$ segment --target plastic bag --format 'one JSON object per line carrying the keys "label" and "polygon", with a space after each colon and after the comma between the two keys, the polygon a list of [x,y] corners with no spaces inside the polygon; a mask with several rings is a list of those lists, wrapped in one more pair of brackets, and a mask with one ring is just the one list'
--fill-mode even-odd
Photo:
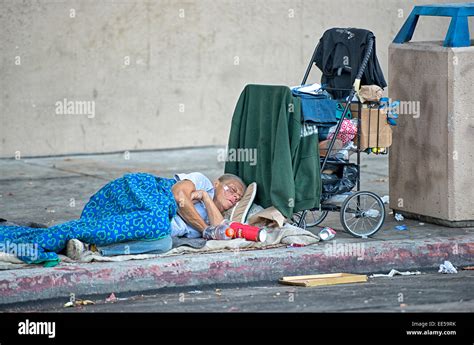
{"label": "plastic bag", "polygon": [[[357,182],[358,172],[357,165],[353,164],[348,164],[344,165],[339,165],[339,167],[336,167],[336,173],[331,175],[337,174],[337,179],[333,177],[329,178],[328,176],[323,177],[323,175],[328,175],[329,174],[322,174],[322,190],[323,194],[340,194],[344,193],[349,192],[353,189]],[[331,169],[331,164],[327,164],[328,169]]]}
{"label": "plastic bag", "polygon": [[351,154],[355,152],[356,149],[357,151],[357,146],[355,145],[353,141],[350,141],[340,150],[336,153],[335,157],[339,159],[344,159],[342,160],[348,161]]}

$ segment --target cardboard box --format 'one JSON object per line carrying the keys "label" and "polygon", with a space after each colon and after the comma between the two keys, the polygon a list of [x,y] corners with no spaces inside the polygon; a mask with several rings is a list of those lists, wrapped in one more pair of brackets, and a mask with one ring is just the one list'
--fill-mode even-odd
{"label": "cardboard box", "polygon": [[[362,105],[359,110],[359,103],[351,103],[350,110],[353,118],[361,119],[360,150],[363,151],[368,148],[376,147],[383,148],[387,148],[391,146],[392,142],[392,127],[387,123],[386,116],[386,112],[384,109],[380,110],[379,108],[368,108],[367,105]],[[324,146],[320,147],[320,151],[324,150]],[[357,145],[357,135],[354,141]],[[344,107],[346,103],[342,103]]]}
{"label": "cardboard box", "polygon": [[392,142],[392,131],[391,127],[387,122],[386,113],[384,109],[362,107],[360,117],[361,123],[360,144],[359,146],[362,151],[368,148],[378,147],[381,148],[387,148],[391,146]]}
{"label": "cardboard box", "polygon": [[[330,144],[331,140],[324,140],[319,143],[319,147],[320,157],[325,157]],[[336,139],[333,147],[331,151],[332,151],[330,155],[328,156],[330,157],[334,156],[338,151],[342,149],[343,145],[342,141],[338,139]]]}

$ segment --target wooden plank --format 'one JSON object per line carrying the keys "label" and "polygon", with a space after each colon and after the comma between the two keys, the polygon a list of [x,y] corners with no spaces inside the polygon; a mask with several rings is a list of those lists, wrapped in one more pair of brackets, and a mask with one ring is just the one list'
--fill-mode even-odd
{"label": "wooden plank", "polygon": [[365,282],[367,281],[367,276],[357,276],[355,277],[348,277],[332,278],[320,279],[310,280],[306,281],[306,282],[305,286],[309,287],[312,286],[331,285],[352,283]]}
{"label": "wooden plank", "polygon": [[328,285],[344,284],[360,282],[366,282],[368,279],[366,275],[359,275],[343,273],[333,273],[335,274],[330,274],[310,275],[304,276],[284,277],[279,280],[280,284],[309,287]]}
{"label": "wooden plank", "polygon": [[298,286],[302,286],[305,287],[306,285],[307,284],[303,281],[284,281],[280,279],[279,282],[280,283],[284,285]]}

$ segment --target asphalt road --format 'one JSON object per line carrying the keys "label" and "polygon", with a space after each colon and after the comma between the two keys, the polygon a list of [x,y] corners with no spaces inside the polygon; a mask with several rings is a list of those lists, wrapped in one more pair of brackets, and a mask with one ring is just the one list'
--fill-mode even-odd
{"label": "asphalt road", "polygon": [[[167,289],[155,294],[132,296],[117,294],[115,302],[106,302],[104,297],[90,299],[96,304],[69,308],[63,306],[67,299],[39,305],[24,305],[7,308],[2,311],[89,312],[474,312],[474,271],[459,271],[459,274],[424,273],[420,275],[371,278],[365,283],[360,283],[308,288],[282,285],[275,282],[257,285],[204,287],[199,289]],[[86,296],[76,296],[77,300]]]}

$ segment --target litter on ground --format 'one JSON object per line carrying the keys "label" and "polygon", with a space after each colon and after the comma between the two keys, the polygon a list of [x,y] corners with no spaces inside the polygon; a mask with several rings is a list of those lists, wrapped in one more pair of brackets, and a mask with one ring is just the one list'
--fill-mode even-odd
{"label": "litter on ground", "polygon": [[384,277],[392,277],[396,275],[418,275],[422,273],[418,271],[409,271],[401,272],[397,270],[393,269],[387,274],[374,274],[368,277],[371,277],[369,278]]}
{"label": "litter on ground", "polygon": [[457,269],[454,267],[450,261],[444,261],[444,263],[440,265],[438,273],[450,274],[454,274],[458,273]]}

